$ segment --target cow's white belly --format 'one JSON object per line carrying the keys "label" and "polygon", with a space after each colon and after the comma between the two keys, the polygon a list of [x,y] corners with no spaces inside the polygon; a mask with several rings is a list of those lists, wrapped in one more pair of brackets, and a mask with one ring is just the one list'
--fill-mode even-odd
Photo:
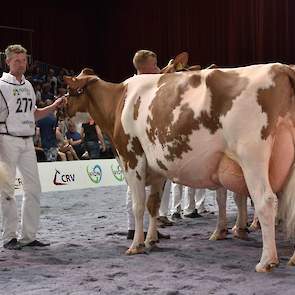
{"label": "cow's white belly", "polygon": [[[184,184],[193,187],[202,188],[200,187],[212,188],[217,186],[217,172],[219,163],[221,159],[226,151],[226,146],[222,136],[221,132],[218,132],[213,135],[210,135],[207,129],[203,128],[197,131],[194,131],[190,137],[190,141],[189,145],[192,150],[182,153],[181,158],[176,158],[172,161],[168,161],[164,156],[169,154],[166,147],[163,155],[163,147],[159,144],[153,145],[147,140],[146,145],[143,145],[149,166],[153,170],[176,182]],[[158,164],[159,160],[168,169],[161,169]]]}

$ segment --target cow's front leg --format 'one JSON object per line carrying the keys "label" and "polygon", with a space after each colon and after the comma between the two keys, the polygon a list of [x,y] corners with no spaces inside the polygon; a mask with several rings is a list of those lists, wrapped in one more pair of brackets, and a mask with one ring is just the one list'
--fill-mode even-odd
{"label": "cow's front leg", "polygon": [[158,240],[157,227],[157,217],[159,213],[160,203],[161,203],[161,199],[163,192],[165,179],[159,179],[161,180],[157,180],[157,182],[152,184],[150,194],[148,198],[147,204],[147,208],[149,212],[149,226],[146,239],[145,241],[145,245],[147,248],[151,248]]}
{"label": "cow's front leg", "polygon": [[247,209],[247,196],[243,195],[239,195],[235,193],[234,193],[233,197],[237,206],[238,210],[238,213],[236,222],[233,228],[232,229],[233,236],[236,238],[245,240],[248,239],[248,233],[247,222],[248,218]]}
{"label": "cow's front leg", "polygon": [[215,231],[213,233],[209,239],[210,240],[222,240],[226,238],[227,232],[227,223],[226,208],[227,194],[227,190],[224,188],[220,188],[216,190],[216,198],[218,206],[219,213],[218,215],[218,219]]}

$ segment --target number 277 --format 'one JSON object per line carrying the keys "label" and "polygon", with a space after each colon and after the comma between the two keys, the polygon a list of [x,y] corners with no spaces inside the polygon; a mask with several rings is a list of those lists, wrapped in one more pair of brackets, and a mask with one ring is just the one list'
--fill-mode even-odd
{"label": "number 277", "polygon": [[17,101],[17,108],[16,113],[23,112],[27,112],[28,110],[31,111],[32,109],[32,99],[30,98],[18,98]]}

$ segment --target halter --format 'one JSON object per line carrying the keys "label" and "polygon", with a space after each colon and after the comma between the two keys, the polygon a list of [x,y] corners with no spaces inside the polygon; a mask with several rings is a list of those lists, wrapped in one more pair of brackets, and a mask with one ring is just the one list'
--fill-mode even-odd
{"label": "halter", "polygon": [[[87,88],[90,84],[95,82],[99,80],[99,78],[97,78],[94,80],[88,81],[84,86],[83,88],[79,88],[75,90],[68,87],[68,92],[63,96],[66,98],[70,97],[71,96],[75,97],[79,97],[80,95],[84,93],[84,91],[87,91]],[[62,106],[64,107],[59,108],[56,115],[58,121],[60,117],[67,118],[69,118],[69,116],[67,113],[66,104],[67,106],[67,100],[66,103]]]}

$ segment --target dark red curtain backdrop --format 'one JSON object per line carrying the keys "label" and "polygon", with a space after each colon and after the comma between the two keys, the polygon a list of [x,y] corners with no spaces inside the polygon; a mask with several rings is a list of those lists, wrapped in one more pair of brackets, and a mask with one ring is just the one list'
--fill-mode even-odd
{"label": "dark red curtain backdrop", "polygon": [[27,3],[24,7],[15,5],[9,9],[1,8],[0,26],[11,26],[32,29],[35,33],[13,31],[6,29],[0,29],[0,51],[4,50],[7,44],[19,42],[25,45],[33,54],[34,58],[54,65],[68,67],[78,71],[87,66],[94,68],[100,77],[108,81],[119,82],[133,74],[132,57],[135,51],[139,49],[151,49],[158,54],[159,65],[163,66],[178,53],[185,50],[190,53],[190,64],[198,64],[206,66],[212,63],[222,66],[236,66],[256,63],[277,61],[287,63],[295,63],[295,1],[291,0],[153,0],[146,1],[132,0],[81,1],[77,4],[73,1],[55,1],[38,1],[35,5]]}

